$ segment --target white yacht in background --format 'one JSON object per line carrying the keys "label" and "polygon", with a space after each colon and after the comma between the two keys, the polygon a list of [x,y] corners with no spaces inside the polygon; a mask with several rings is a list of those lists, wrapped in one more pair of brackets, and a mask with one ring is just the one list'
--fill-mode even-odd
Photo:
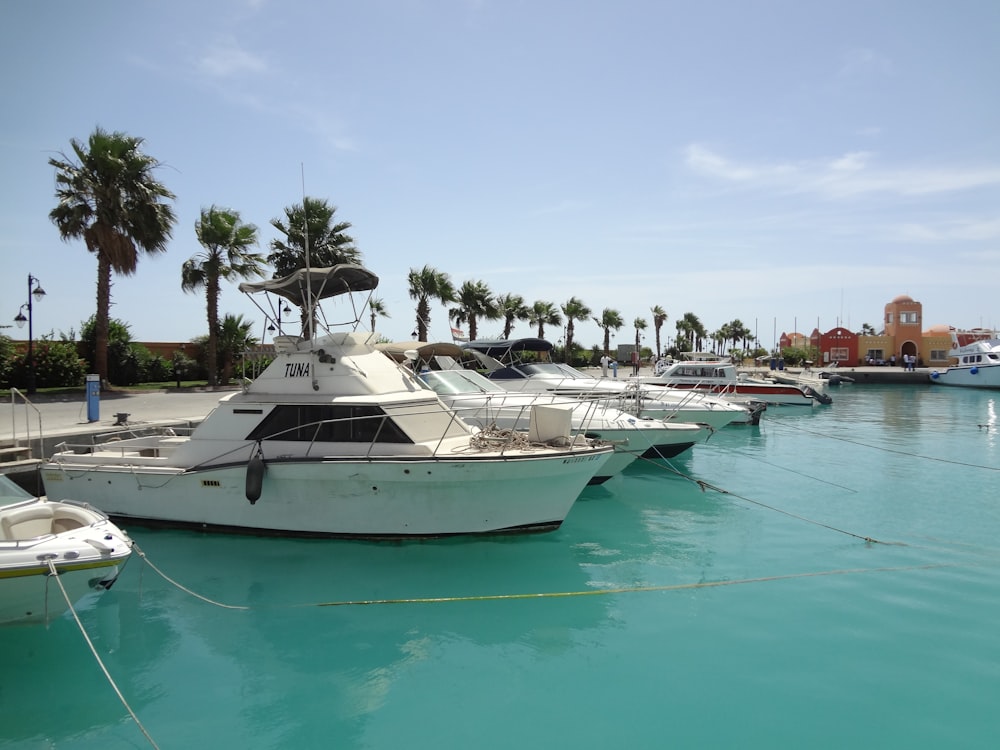
{"label": "white yacht in background", "polygon": [[972,340],[962,344],[952,331],[953,346],[948,355],[956,359],[957,363],[939,371],[934,369],[928,374],[932,383],[941,385],[988,389],[1000,389],[1000,338]]}
{"label": "white yacht in background", "polygon": [[826,394],[825,384],[820,381],[810,384],[773,382],[739,375],[732,361],[721,359],[710,361],[699,359],[676,361],[669,365],[658,375],[637,378],[642,385],[654,388],[666,387],[706,393],[740,403],[763,402],[770,406],[811,406],[817,403],[828,404],[833,400]]}
{"label": "white yacht in background", "polygon": [[570,409],[572,433],[610,442],[616,451],[590,482],[597,485],[619,473],[638,458],[653,459],[674,458],[710,437],[712,429],[706,425],[687,423],[669,423],[659,419],[636,416],[592,400],[581,400],[538,393],[510,392],[475,371],[461,367],[456,361],[462,357],[462,350],[455,344],[442,343],[420,344],[405,342],[397,344],[379,344],[378,348],[396,361],[418,372],[420,380],[466,421],[482,428],[498,427],[504,429],[529,430],[532,408],[554,406]]}
{"label": "white yacht in background", "polygon": [[239,285],[272,320],[285,300],[311,313],[304,318],[325,331],[320,335],[275,337],[276,357],[260,376],[241,391],[222,397],[214,410],[188,435],[152,435],[115,440],[91,446],[64,445],[42,468],[46,489],[52,499],[71,497],[92,503],[112,516],[159,525],[264,534],[389,538],[551,530],[560,526],[582,489],[612,455],[612,446],[572,436],[551,413],[537,414],[534,442],[517,433],[490,434],[468,426],[434,394],[374,347],[376,334],[331,331],[318,301],[334,299],[349,310],[347,326],[356,329],[363,306],[354,305],[354,293],[374,291],[379,278],[359,265],[342,265],[301,270],[281,279]]}
{"label": "white yacht in background", "polygon": [[[553,344],[539,337],[506,340],[466,342],[460,346],[476,358],[489,379],[507,390],[554,395],[579,399],[597,400],[602,403],[639,416],[682,422],[706,424],[716,429],[735,423],[757,423],[763,405],[735,404],[706,394],[670,389],[656,389],[645,386],[633,379],[601,378],[592,377],[566,364],[548,361]],[[523,352],[539,353],[542,358],[530,361],[521,359]]]}

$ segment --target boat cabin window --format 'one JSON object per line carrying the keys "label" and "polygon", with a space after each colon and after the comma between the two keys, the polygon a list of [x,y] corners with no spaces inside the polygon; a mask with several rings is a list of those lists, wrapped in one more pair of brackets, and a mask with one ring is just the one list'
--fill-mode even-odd
{"label": "boat cabin window", "polygon": [[411,443],[411,441],[382,409],[375,405],[287,404],[278,406],[248,435],[247,440],[271,440],[313,442]]}

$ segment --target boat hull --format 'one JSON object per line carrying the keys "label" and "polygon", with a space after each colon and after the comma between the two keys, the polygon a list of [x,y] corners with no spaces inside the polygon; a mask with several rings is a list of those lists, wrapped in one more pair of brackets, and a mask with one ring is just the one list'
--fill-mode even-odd
{"label": "boat hull", "polygon": [[1000,365],[979,365],[968,367],[949,367],[942,371],[931,371],[930,376],[931,383],[939,385],[964,387],[984,389],[1000,389]]}
{"label": "boat hull", "polygon": [[[69,609],[57,582],[50,579],[50,572],[47,565],[17,571],[0,569],[0,625],[19,624],[35,624],[48,621],[65,613]],[[60,581],[70,600],[76,607],[89,594],[98,595],[114,583],[121,568],[117,561],[102,561],[97,563],[74,566],[56,566]]]}
{"label": "boat hull", "polygon": [[687,383],[680,381],[658,383],[648,379],[642,383],[650,387],[665,386],[680,390],[692,390],[727,399],[732,402],[744,404],[754,402],[764,403],[770,406],[814,406],[814,399],[795,386],[786,386],[778,384],[758,384],[743,382],[719,384]]}
{"label": "boat hull", "polygon": [[[45,622],[64,613],[70,604],[77,606],[89,593],[96,595],[110,587],[117,578],[120,566],[131,554],[132,542],[126,534],[109,521],[106,515],[79,502],[63,503],[36,498],[0,507],[0,625]],[[51,576],[54,567],[58,580]]]}
{"label": "boat hull", "polygon": [[196,470],[92,465],[49,464],[43,473],[50,498],[71,497],[92,502],[113,517],[152,524],[260,534],[372,538],[427,537],[553,530],[563,522],[579,494],[612,453],[610,449],[565,454],[562,458],[517,454],[498,462],[495,455],[484,461],[471,456],[433,460],[380,459],[269,460],[260,483],[260,498],[252,504],[247,498],[247,466],[242,464]]}

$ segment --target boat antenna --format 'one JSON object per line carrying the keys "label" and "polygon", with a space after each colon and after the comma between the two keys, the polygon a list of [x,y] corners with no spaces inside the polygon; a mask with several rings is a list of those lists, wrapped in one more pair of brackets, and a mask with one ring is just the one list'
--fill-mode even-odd
{"label": "boat antenna", "polygon": [[300,161],[301,183],[302,187],[303,203],[305,267],[306,273],[306,293],[305,297],[306,305],[307,326],[308,338],[311,342],[314,337],[314,314],[311,287],[310,268],[311,266],[308,227],[307,198],[305,190],[304,169],[304,163]]}

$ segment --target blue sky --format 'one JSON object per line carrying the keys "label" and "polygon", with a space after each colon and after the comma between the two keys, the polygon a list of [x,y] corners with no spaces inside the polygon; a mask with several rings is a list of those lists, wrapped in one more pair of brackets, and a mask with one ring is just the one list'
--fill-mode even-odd
{"label": "blue sky", "polygon": [[[0,240],[5,268],[0,293],[11,320],[26,297],[28,273],[39,277],[48,295],[35,309],[35,333],[75,331],[95,310],[96,262],[80,242],[63,243],[47,216],[54,204],[53,171],[46,162],[100,126],[145,138],[145,151],[164,164],[156,174],[176,195],[178,221],[168,253],[141,260],[136,276],[114,279],[112,316],[129,321],[135,340],[187,340],[206,332],[204,296],[180,291],[180,265],[199,250],[193,227],[201,208],[214,204],[233,208],[261,229],[263,253],[275,234],[269,222],[307,194],[333,202],[381,284],[377,292],[391,314],[378,327],[390,339],[408,339],[415,320],[406,280],[408,269],[430,264],[455,281],[483,280],[493,291],[561,304],[575,294],[597,313],[609,306],[627,320],[615,341],[633,340],[632,321],[659,304],[668,314],[664,335],[689,311],[712,330],[738,317],[770,347],[774,332],[880,325],[885,302],[906,293],[923,303],[926,327],[940,322],[963,327],[1000,325],[1000,98],[1000,4],[994,0],[810,1],[373,0],[342,2],[256,0],[89,2],[5,2],[0,10],[0,53],[4,116],[0,120]],[[232,285],[225,285],[220,309],[260,322],[260,314]],[[447,311],[433,305],[430,338],[448,337]],[[578,324],[577,341],[590,347],[602,338],[596,324]],[[499,335],[501,324],[484,322],[479,335]],[[532,335],[524,322],[514,335]]]}

